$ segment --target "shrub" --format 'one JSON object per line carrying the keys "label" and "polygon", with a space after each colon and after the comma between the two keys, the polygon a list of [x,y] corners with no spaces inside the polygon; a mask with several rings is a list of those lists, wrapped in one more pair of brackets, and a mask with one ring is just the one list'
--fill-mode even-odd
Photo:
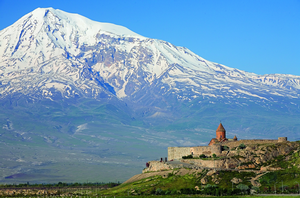
{"label": "shrub", "polygon": [[188,155],[186,156],[182,156],[182,159],[193,159],[193,156],[192,155]]}
{"label": "shrub", "polygon": [[245,144],[243,143],[238,146],[239,149],[243,149],[246,148]]}
{"label": "shrub", "polygon": [[222,151],[228,151],[229,149],[229,147],[227,146],[222,146]]}
{"label": "shrub", "polygon": [[162,189],[158,188],[157,190],[156,188],[155,194],[158,195],[162,194],[163,190],[162,192]]}
{"label": "shrub", "polygon": [[168,173],[168,177],[174,176],[174,173]]}
{"label": "shrub", "polygon": [[198,157],[202,158],[206,158],[206,155],[204,154],[202,154]]}
{"label": "shrub", "polygon": [[175,195],[173,194],[177,194],[177,190],[175,189],[173,189],[170,194]]}
{"label": "shrub", "polygon": [[241,190],[241,191],[245,191],[249,189],[250,188],[246,185],[244,184],[240,184],[235,187]]}

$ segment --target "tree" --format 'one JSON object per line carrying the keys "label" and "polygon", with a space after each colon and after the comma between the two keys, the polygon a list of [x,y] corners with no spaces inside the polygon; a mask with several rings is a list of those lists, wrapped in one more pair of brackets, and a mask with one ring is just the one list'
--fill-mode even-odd
{"label": "tree", "polygon": [[237,188],[243,192],[245,193],[245,191],[249,190],[249,187],[247,185],[243,184],[240,184],[235,187]]}

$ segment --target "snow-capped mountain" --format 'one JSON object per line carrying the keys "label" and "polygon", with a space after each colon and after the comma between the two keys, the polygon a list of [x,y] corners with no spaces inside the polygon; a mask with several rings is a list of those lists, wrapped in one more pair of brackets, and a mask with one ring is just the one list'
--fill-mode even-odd
{"label": "snow-capped mountain", "polygon": [[267,100],[274,100],[274,96],[279,96],[291,98],[298,98],[300,93],[300,76],[275,74],[271,75],[257,75],[208,61],[195,54],[186,48],[176,46],[164,41],[144,37],[137,34],[124,27],[112,24],[95,22],[76,14],[72,14],[50,8],[39,8],[26,15],[10,26],[0,32],[0,78],[1,82],[0,93],[2,98],[16,92],[37,97],[42,97],[53,99],[54,92],[60,92],[66,98],[78,95],[89,97],[117,97],[121,99],[134,101],[137,96],[147,94],[146,90],[155,88],[161,96],[166,95],[174,95],[180,100],[189,101],[199,97],[230,98],[251,98]]}
{"label": "snow-capped mountain", "polygon": [[[40,173],[46,177],[43,171],[54,173],[61,169],[50,181],[56,182],[63,175],[69,178],[68,182],[74,182],[74,173],[80,173],[81,181],[90,181],[90,177],[102,178],[109,172],[105,167],[119,171],[118,176],[129,179],[128,167],[122,166],[131,164],[134,173],[139,173],[145,162],[165,155],[169,146],[188,146],[203,145],[213,137],[219,120],[223,122],[229,137],[236,135],[240,138],[276,138],[280,136],[288,136],[289,140],[298,139],[300,108],[300,76],[278,74],[260,75],[239,70],[205,60],[186,48],[175,46],[165,41],[143,37],[124,27],[112,24],[96,22],[76,14],[72,14],[50,8],[38,8],[20,19],[12,25],[0,31],[0,107],[0,147],[13,152],[0,152],[0,183],[7,183],[6,176],[26,175],[25,180],[16,180],[16,183],[28,182],[29,172],[37,179],[36,173]],[[109,177],[114,180],[117,178],[115,170]],[[98,168],[99,163],[110,164]],[[32,183],[46,183],[34,179]],[[80,162],[85,168],[76,165]]]}

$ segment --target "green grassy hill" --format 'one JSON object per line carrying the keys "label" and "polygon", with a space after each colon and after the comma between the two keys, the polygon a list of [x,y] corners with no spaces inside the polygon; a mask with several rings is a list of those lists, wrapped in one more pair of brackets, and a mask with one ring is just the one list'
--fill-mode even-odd
{"label": "green grassy hill", "polygon": [[[257,193],[265,193],[267,194],[282,193],[288,194],[293,193],[299,193],[300,168],[300,142],[288,142],[283,143],[260,145],[253,145],[258,147],[257,151],[266,156],[267,161],[262,160],[260,164],[256,164],[256,168],[247,168],[243,170],[236,169],[231,171],[227,170],[201,169],[189,169],[185,168],[162,171],[155,172],[151,172],[153,176],[148,177],[129,183],[125,183],[119,186],[103,191],[102,194],[107,195],[156,195],[177,195],[188,194],[223,195],[231,195]],[[243,151],[241,150],[237,155],[242,156]],[[285,152],[285,154],[280,155],[280,152]],[[269,155],[273,155],[273,157],[268,158]]]}

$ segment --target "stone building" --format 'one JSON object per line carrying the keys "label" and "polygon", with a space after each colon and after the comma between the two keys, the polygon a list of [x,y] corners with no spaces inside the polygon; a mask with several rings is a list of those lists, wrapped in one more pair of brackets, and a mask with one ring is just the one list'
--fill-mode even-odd
{"label": "stone building", "polygon": [[[195,156],[200,156],[201,154],[205,154],[206,156],[210,156],[213,154],[221,154],[222,152],[222,148],[221,144],[217,144],[224,142],[229,141],[226,137],[226,131],[222,124],[223,123],[220,123],[216,131],[216,138],[212,138],[208,146],[185,147],[168,147],[168,158],[169,160],[176,159],[182,159],[182,156],[192,155]],[[232,141],[236,141],[237,139],[235,135],[236,140],[232,140]]]}
{"label": "stone building", "polygon": [[270,143],[283,142],[287,141],[287,137],[279,137],[278,140],[270,140],[266,139],[256,140],[239,140],[239,142],[236,136],[235,137],[231,139],[227,139],[226,135],[226,131],[222,124],[223,123],[220,123],[216,131],[216,138],[212,138],[208,145],[208,146],[185,147],[168,147],[168,160],[175,160],[182,159],[183,156],[194,155],[192,156],[198,157],[202,154],[209,156],[215,154],[217,155],[222,154],[222,146],[235,147],[242,143],[244,144],[263,143]]}
{"label": "stone building", "polygon": [[[220,123],[216,131],[216,138],[212,138],[209,144],[209,146],[212,146],[214,144],[227,141],[229,140],[226,137],[226,131],[222,124],[223,123]],[[236,141],[237,139],[235,135]]]}

